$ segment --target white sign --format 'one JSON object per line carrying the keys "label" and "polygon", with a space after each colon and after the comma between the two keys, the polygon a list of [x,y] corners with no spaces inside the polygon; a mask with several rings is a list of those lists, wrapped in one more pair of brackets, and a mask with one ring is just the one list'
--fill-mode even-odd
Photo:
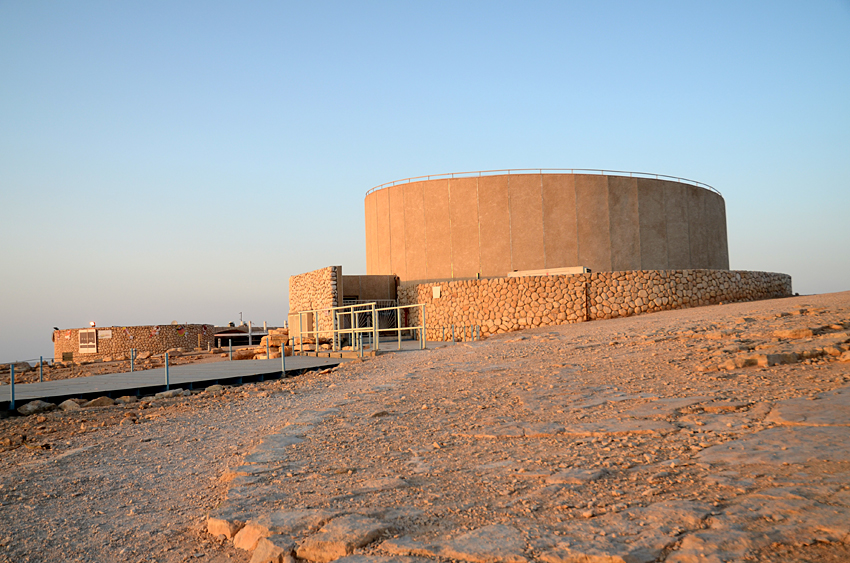
{"label": "white sign", "polygon": [[433,288],[432,286],[433,298],[437,299],[441,297],[441,286],[434,286]]}
{"label": "white sign", "polygon": [[97,335],[98,339],[104,340],[107,339],[111,339],[112,337],[112,331],[110,330],[98,330]]}

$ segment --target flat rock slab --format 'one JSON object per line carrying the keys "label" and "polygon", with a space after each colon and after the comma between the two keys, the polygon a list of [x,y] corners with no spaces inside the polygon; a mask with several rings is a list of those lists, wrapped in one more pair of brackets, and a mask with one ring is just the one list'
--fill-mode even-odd
{"label": "flat rock slab", "polygon": [[570,468],[546,477],[546,484],[580,484],[596,480],[607,474],[607,470],[601,469],[596,470],[588,469]]}
{"label": "flat rock slab", "polygon": [[685,536],[677,550],[669,555],[666,561],[670,563],[689,563],[699,561],[717,562],[742,560],[751,552],[776,542],[788,545],[807,545],[819,542],[847,542],[850,538],[850,508],[838,505],[827,505],[805,497],[806,491],[798,489],[776,488],[741,497],[712,519],[709,528]]}
{"label": "flat rock slab", "polygon": [[658,433],[663,434],[676,431],[677,427],[665,421],[638,419],[627,420],[609,419],[594,423],[575,424],[567,426],[564,430],[564,434],[579,436],[601,436],[607,434],[645,434]]}
{"label": "flat rock slab", "polygon": [[647,563],[657,560],[665,549],[678,541],[678,536],[682,531],[699,529],[710,512],[709,507],[702,503],[687,501],[665,501],[645,507],[639,507],[583,521],[570,521],[562,527],[562,534],[552,548],[542,553],[538,558],[546,563],[570,563],[583,562],[616,563]]}
{"label": "flat rock slab", "polygon": [[508,424],[485,427],[470,433],[460,433],[459,436],[470,437],[481,439],[494,439],[517,438],[525,437],[530,438],[538,438],[552,436],[556,435],[564,431],[564,426],[554,423],[522,423],[518,424]]}
{"label": "flat rock slab", "polygon": [[409,484],[406,480],[399,478],[377,478],[364,481],[359,488],[355,489],[353,492],[357,494],[361,494],[385,491],[409,486]]}
{"label": "flat rock slab", "polygon": [[441,546],[439,556],[477,563],[526,563],[527,561],[523,553],[527,544],[519,530],[510,526],[496,524],[483,527],[459,536]]}
{"label": "flat rock slab", "polygon": [[235,547],[246,550],[255,549],[260,539],[274,535],[287,536],[291,541],[293,536],[316,530],[335,515],[332,511],[313,509],[303,509],[290,511],[278,511],[262,515],[247,522],[241,530],[235,535],[233,542]]}
{"label": "flat rock slab", "polygon": [[261,538],[258,542],[256,548],[253,553],[250,563],[284,563],[294,550],[295,546],[291,539],[288,536],[274,535],[273,536]]}
{"label": "flat rock slab", "polygon": [[717,413],[722,413],[738,411],[753,405],[749,402],[719,401],[720,402],[707,403],[701,406],[705,412],[714,414]]}
{"label": "flat rock slab", "polygon": [[403,556],[385,556],[363,555],[350,555],[336,560],[337,563],[433,563],[433,561],[427,558]]}
{"label": "flat rock slab", "polygon": [[389,528],[387,524],[372,518],[356,514],[350,514],[333,519],[328,523],[316,534],[308,538],[298,546],[297,554],[299,558],[320,563],[327,563],[351,554],[355,548],[361,547],[370,543]]}
{"label": "flat rock slab", "polygon": [[382,551],[403,556],[438,557],[447,558],[475,563],[528,563],[524,553],[526,543],[521,533],[514,527],[498,524],[494,524],[477,529],[447,541],[422,542],[408,537],[396,538],[382,542],[379,547]]}
{"label": "flat rock slab", "polygon": [[710,401],[711,397],[697,396],[699,397],[671,398],[660,399],[625,410],[622,414],[637,418],[665,418],[671,416],[681,409],[697,404]]}
{"label": "flat rock slab", "polygon": [[783,401],[775,405],[766,419],[767,422],[786,425],[825,426],[850,426],[850,388],[844,387],[831,392],[819,394],[815,400],[805,399],[794,399]]}
{"label": "flat rock slab", "polygon": [[779,427],[766,430],[716,446],[712,446],[701,451],[698,456],[702,461],[713,463],[751,464],[758,463],[778,464],[783,463],[804,463],[811,460],[824,460],[838,462],[850,461],[850,434],[846,427]]}

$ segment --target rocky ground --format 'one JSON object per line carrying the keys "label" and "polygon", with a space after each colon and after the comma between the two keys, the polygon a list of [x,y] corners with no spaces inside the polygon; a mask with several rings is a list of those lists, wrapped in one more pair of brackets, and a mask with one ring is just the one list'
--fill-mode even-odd
{"label": "rocky ground", "polygon": [[299,559],[322,563],[346,556],[361,561],[453,560],[474,563],[605,561],[848,561],[850,551],[850,292],[700,308],[512,333],[487,340],[345,363],[331,372],[141,403],[48,413],[0,421],[0,561],[271,561]]}

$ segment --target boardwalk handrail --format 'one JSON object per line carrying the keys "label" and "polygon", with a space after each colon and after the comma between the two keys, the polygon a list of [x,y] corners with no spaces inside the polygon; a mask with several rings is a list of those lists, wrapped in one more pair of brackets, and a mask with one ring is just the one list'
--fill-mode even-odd
{"label": "boardwalk handrail", "polygon": [[569,173],[592,173],[602,175],[612,175],[642,178],[651,178],[665,180],[674,180],[680,183],[684,183],[707,189],[717,194],[722,195],[718,190],[708,184],[684,178],[660,174],[599,169],[592,169],[528,168],[526,169],[507,169],[449,173],[412,177],[385,183],[374,187],[366,192],[366,196],[383,188],[409,183],[415,181],[472,177],[520,173],[526,174],[531,173],[546,174]]}
{"label": "boardwalk handrail", "polygon": [[[331,335],[333,352],[340,351],[342,336],[349,335],[352,340],[351,345],[362,352],[363,348],[363,335],[371,336],[373,350],[378,352],[380,345],[380,332],[397,332],[399,351],[401,347],[402,332],[409,331],[419,335],[421,349],[425,349],[426,332],[424,304],[414,304],[386,307],[378,307],[375,301],[361,303],[318,309],[300,311],[294,314],[298,314],[298,323],[296,327],[290,326],[290,338],[294,353],[297,338],[300,354],[304,354],[304,338],[314,335],[315,341],[315,351],[318,355],[321,335]],[[401,327],[401,310],[419,308],[419,317],[421,324]],[[383,312],[395,312],[396,327],[380,328],[379,323],[379,315]],[[331,319],[331,327],[319,328],[319,316]],[[305,329],[305,322],[313,321],[314,329]],[[360,326],[360,315],[365,315],[366,324]],[[345,317],[350,320],[350,327],[343,327]]]}

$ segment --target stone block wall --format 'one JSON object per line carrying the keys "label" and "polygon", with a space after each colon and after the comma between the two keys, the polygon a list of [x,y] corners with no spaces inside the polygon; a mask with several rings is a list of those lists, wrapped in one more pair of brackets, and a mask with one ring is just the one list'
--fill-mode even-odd
{"label": "stone block wall", "polygon": [[[342,279],[342,266],[331,266],[302,274],[289,277],[289,315],[302,311],[324,309],[342,305],[342,297],[338,289]],[[328,313],[318,315],[314,322],[319,331],[332,330],[332,316]],[[328,332],[328,337],[332,333]]]}
{"label": "stone block wall", "polygon": [[[428,340],[440,340],[444,337],[442,327],[480,326],[483,336],[529,328],[620,317],[658,311],[730,302],[784,297],[792,294],[791,276],[779,273],[717,270],[638,270],[583,274],[480,279],[402,284],[399,289],[399,305],[424,304]],[[411,324],[420,324],[419,309],[411,309]],[[439,287],[439,297],[435,297],[435,287]]]}
{"label": "stone block wall", "polygon": [[114,359],[129,358],[131,349],[135,349],[137,354],[144,352],[155,354],[161,354],[172,348],[181,348],[191,350],[199,346],[204,349],[215,346],[214,337],[216,330],[224,330],[224,328],[206,324],[170,325],[161,325],[97,327],[97,353],[79,353],[79,332],[86,329],[67,329],[53,331],[54,355],[56,360],[61,361],[64,353],[73,353],[73,361],[101,359],[108,357]]}

